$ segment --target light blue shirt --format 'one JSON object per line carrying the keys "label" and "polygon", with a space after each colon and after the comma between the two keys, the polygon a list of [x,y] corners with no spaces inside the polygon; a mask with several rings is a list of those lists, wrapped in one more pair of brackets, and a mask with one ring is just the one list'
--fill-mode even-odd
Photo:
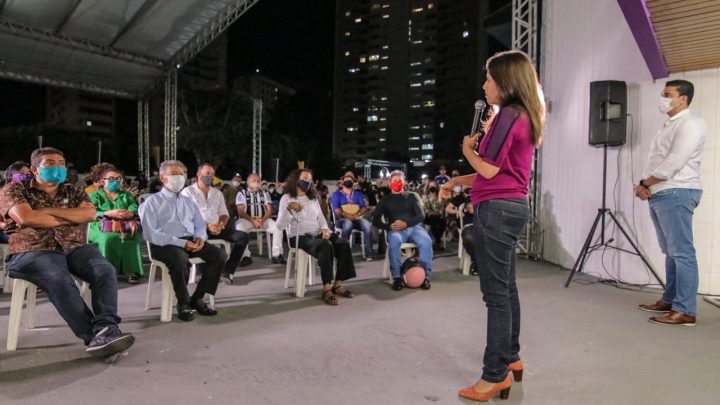
{"label": "light blue shirt", "polygon": [[150,196],[139,206],[139,212],[144,238],[154,245],[159,246],[173,245],[180,247],[184,247],[187,241],[180,238],[190,236],[207,240],[206,225],[197,206],[191,199],[180,194],[176,194],[163,187],[161,191]]}

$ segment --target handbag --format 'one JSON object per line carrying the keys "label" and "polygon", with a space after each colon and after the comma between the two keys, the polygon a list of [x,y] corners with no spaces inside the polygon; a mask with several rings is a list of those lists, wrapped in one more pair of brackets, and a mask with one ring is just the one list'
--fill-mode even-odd
{"label": "handbag", "polygon": [[99,218],[101,232],[106,233],[120,233],[123,240],[132,238],[137,233],[141,231],[141,226],[137,218],[127,219],[120,219],[103,216]]}

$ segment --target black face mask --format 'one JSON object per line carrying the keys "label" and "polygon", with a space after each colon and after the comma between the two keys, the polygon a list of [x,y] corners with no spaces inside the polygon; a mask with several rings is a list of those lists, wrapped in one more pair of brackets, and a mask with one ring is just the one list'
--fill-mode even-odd
{"label": "black face mask", "polygon": [[312,185],[313,184],[309,182],[304,180],[298,180],[297,183],[297,187],[304,192],[307,193],[310,189]]}
{"label": "black face mask", "polygon": [[344,187],[349,189],[353,187],[354,183],[352,181],[348,180],[349,181],[344,181],[343,184]]}
{"label": "black face mask", "polygon": [[429,187],[428,190],[428,192],[435,193],[439,192],[437,187]]}

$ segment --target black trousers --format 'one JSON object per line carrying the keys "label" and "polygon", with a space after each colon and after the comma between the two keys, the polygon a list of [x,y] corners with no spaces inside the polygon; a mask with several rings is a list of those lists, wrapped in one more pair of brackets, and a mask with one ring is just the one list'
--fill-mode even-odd
{"label": "black trousers", "polygon": [[[298,247],[316,258],[320,267],[323,284],[330,284],[335,280],[344,281],[355,277],[356,273],[353,261],[349,242],[333,233],[328,240],[307,235],[300,235]],[[337,273],[333,278],[333,258],[337,259]],[[290,239],[291,247],[295,248],[295,237]]]}
{"label": "black trousers", "polygon": [[[201,250],[197,252],[189,252],[182,248],[173,245],[159,246],[151,244],[150,247],[153,259],[161,261],[167,265],[177,300],[179,305],[186,305],[192,300],[202,299],[205,293],[215,295],[222,270],[226,260],[226,255],[223,249],[206,242]],[[203,271],[201,279],[191,298],[187,289],[189,262],[189,258],[196,258],[197,256],[206,262],[202,267]]]}
{"label": "black trousers", "polygon": [[473,225],[464,227],[462,231],[462,240],[464,249],[467,251],[471,259],[471,267],[475,269],[475,242],[473,232]]}
{"label": "black trousers", "polygon": [[231,229],[231,225],[227,225],[218,235],[212,235],[208,229],[207,231],[209,239],[221,239],[232,243],[233,245],[228,259],[224,267],[224,273],[233,274],[242,258],[244,252],[249,242],[249,236],[247,232]]}
{"label": "black trousers", "polygon": [[435,241],[435,243],[439,245],[441,243],[442,239],[443,232],[445,231],[445,222],[442,217],[443,216],[437,215],[427,215],[424,220],[424,223],[430,226],[431,233]]}

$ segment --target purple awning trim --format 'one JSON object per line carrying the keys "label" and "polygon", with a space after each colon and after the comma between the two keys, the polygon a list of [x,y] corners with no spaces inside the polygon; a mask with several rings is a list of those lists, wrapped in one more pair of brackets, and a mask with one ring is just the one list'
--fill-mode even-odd
{"label": "purple awning trim", "polygon": [[626,20],[653,78],[656,79],[668,77],[669,73],[660,47],[652,25],[651,17],[644,0],[617,0]]}

